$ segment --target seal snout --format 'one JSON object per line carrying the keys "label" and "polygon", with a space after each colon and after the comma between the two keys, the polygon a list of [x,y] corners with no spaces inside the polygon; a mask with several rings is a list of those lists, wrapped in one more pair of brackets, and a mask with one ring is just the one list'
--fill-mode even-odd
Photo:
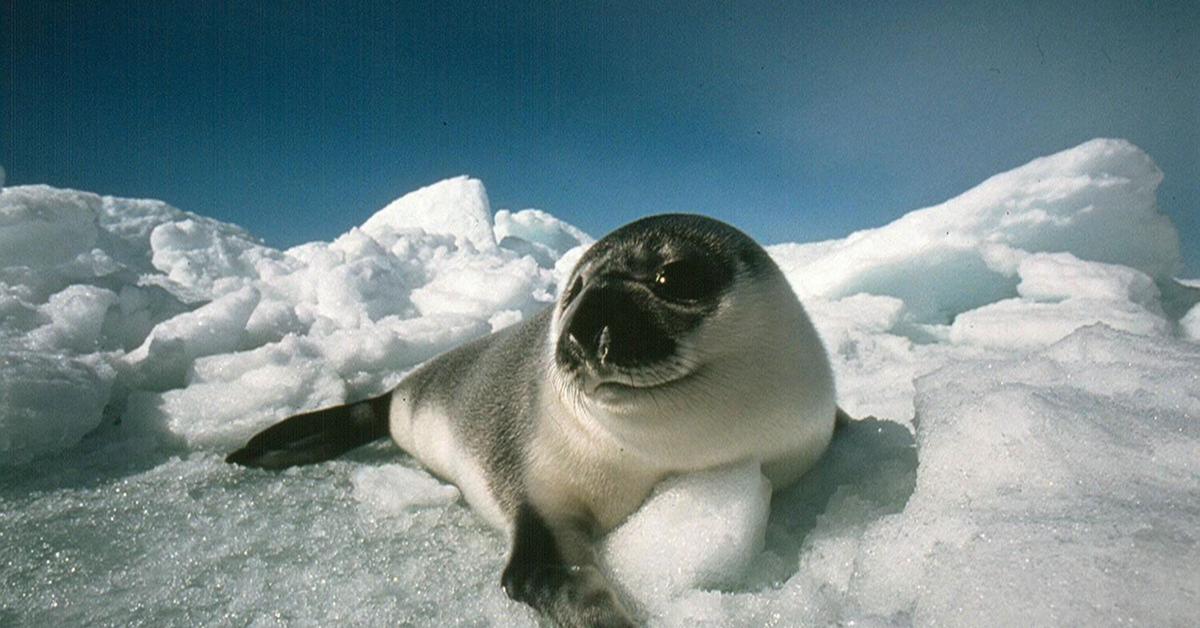
{"label": "seal snout", "polygon": [[569,365],[580,366],[586,365],[598,370],[647,366],[664,360],[675,354],[675,343],[656,321],[649,301],[652,296],[639,294],[638,286],[627,285],[623,282],[606,282],[584,287],[564,316],[563,334],[559,342],[559,360]]}

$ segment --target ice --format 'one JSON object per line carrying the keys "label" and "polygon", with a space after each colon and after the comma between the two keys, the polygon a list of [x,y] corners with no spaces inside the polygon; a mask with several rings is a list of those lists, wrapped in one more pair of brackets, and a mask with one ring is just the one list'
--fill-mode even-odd
{"label": "ice", "polygon": [[48,323],[29,332],[28,342],[32,347],[64,349],[79,353],[87,353],[98,349],[103,329],[109,309],[118,302],[118,296],[110,290],[76,283],[50,296],[47,302],[38,309]]}
{"label": "ice", "polygon": [[230,448],[281,418],[307,410],[344,403],[347,399],[347,384],[322,358],[319,349],[310,341],[290,336],[283,340],[243,354],[219,355],[199,359],[192,368],[187,386],[159,392],[140,390],[131,395],[125,414],[126,420],[133,426],[151,431],[162,430],[189,445]]}
{"label": "ice", "polygon": [[154,267],[166,275],[167,285],[176,286],[189,298],[211,298],[236,288],[241,283],[239,279],[257,277],[256,267],[259,262],[279,257],[278,252],[260,245],[236,228],[211,221],[205,222],[188,219],[158,225],[152,230],[149,239]]}
{"label": "ice", "polygon": [[869,530],[859,570],[864,610],[891,617],[906,612],[915,624],[1107,624],[1117,621],[1163,625],[1187,624],[1196,612],[1198,587],[1191,566],[1200,556],[1195,537],[1200,517],[1194,502],[1200,482],[1200,446],[1199,349],[1178,343],[1123,333],[1098,325],[1081,329],[1046,350],[1015,359],[955,364],[917,382],[919,468],[916,489],[903,513]]}
{"label": "ice", "polygon": [[532,255],[541,265],[552,265],[566,252],[576,247],[589,244],[593,241],[591,237],[577,228],[542,211],[534,209],[526,209],[515,213],[508,210],[498,210],[494,218],[494,230],[496,241],[503,247],[519,253]]}
{"label": "ice", "polygon": [[252,287],[245,287],[238,291],[223,296],[192,311],[178,315],[155,326],[142,345],[122,357],[122,364],[134,386],[150,390],[162,390],[181,387],[187,370],[198,357],[231,352],[239,347],[243,332],[259,300],[259,293]]}
{"label": "ice", "polygon": [[492,214],[484,186],[479,180],[462,176],[437,183],[407,194],[383,208],[362,225],[362,230],[388,247],[402,234],[416,230],[432,234],[444,234],[453,236],[460,247],[468,243],[480,252],[490,252],[496,248],[496,239],[493,231]]}
{"label": "ice", "polygon": [[55,190],[41,186],[22,186],[14,188],[4,188],[0,197],[0,265],[8,276],[16,269],[40,269],[66,263],[91,250],[97,239],[94,208],[100,199],[94,196]]}
{"label": "ice", "polygon": [[974,343],[1002,347],[1037,347],[1046,345],[1065,337],[1076,329],[1093,323],[1102,322],[1114,328],[1149,336],[1168,335],[1171,326],[1164,318],[1128,301],[1111,301],[1095,299],[1071,299],[1055,303],[1032,302],[1020,299],[1010,299],[997,302],[960,314],[951,326],[950,339],[957,343]]}
{"label": "ice", "polygon": [[[637,595],[651,600],[690,589],[705,589],[735,585],[743,580],[751,561],[763,548],[771,488],[756,461],[728,468],[672,478],[659,485],[640,510],[606,540],[603,558],[621,582]],[[697,546],[707,548],[702,552],[696,551]]]}
{"label": "ice", "polygon": [[[160,203],[32,185],[0,190],[0,625],[537,625],[532,611],[507,599],[498,585],[508,546],[458,496],[389,443],[364,448],[336,461],[275,474],[227,466],[221,457],[258,430],[288,415],[383,393],[420,363],[471,338],[518,323],[548,304],[592,238],[543,210],[492,211],[481,182],[461,176],[409,193],[334,240],[275,250],[241,229]],[[1200,509],[1200,281],[1177,279],[1180,240],[1154,199],[1161,174],[1146,154],[1123,140],[1096,140],[997,175],[953,199],[841,240],[768,247],[804,302],[828,350],[837,377],[840,405],[859,419],[839,428],[827,455],[797,484],[770,495],[755,463],[667,479],[638,513],[600,542],[602,561],[632,605],[652,626],[831,625],[1189,625],[1200,613]]]}
{"label": "ice", "polygon": [[1190,340],[1200,342],[1200,305],[1192,307],[1184,317],[1179,322],[1181,333],[1184,337]]}
{"label": "ice", "polygon": [[61,353],[0,350],[0,436],[0,464],[25,463],[40,455],[57,452],[78,442],[86,434],[101,424],[105,404],[114,379],[113,369],[104,360],[75,357]]}
{"label": "ice", "polygon": [[1073,298],[1124,301],[1145,305],[1156,304],[1160,295],[1151,277],[1131,268],[1118,265],[1083,261],[1068,253],[1028,255],[1020,261],[1017,272],[1021,280],[1017,287],[1018,294],[1024,298],[1042,301],[1055,301]]}
{"label": "ice", "polygon": [[776,256],[801,295],[833,299],[861,292],[898,297],[905,302],[914,321],[925,323],[946,323],[957,314],[1015,294],[1015,283],[1009,273],[999,272],[989,257],[997,246],[1028,253],[1051,252],[1069,253],[1080,259],[1124,265],[1157,279],[1169,280],[1179,267],[1179,236],[1168,218],[1157,210],[1155,191],[1163,176],[1147,155],[1124,140],[1098,139],[995,176],[967,192],[934,207],[913,211],[885,227],[857,232],[838,242],[775,247]]}
{"label": "ice", "polygon": [[523,320],[523,316],[520,311],[512,310],[501,310],[492,315],[488,320],[491,331],[495,332],[515,324]]}
{"label": "ice", "polygon": [[352,477],[354,498],[368,506],[376,512],[383,515],[398,516],[418,508],[449,505],[458,500],[461,495],[456,487],[438,481],[424,472],[395,464],[367,467],[356,470]]}
{"label": "ice", "polygon": [[[550,301],[551,273],[539,267],[532,257],[522,257],[502,264],[492,260],[457,259],[449,262],[429,283],[412,291],[411,298],[418,311],[424,316],[443,314],[462,314],[485,319],[498,310],[525,310],[528,315]],[[531,302],[530,297],[535,291],[545,299]]]}

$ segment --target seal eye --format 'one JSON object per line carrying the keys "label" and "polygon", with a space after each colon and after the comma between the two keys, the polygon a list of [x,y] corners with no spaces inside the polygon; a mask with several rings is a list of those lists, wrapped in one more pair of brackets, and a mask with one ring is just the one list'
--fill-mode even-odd
{"label": "seal eye", "polygon": [[681,260],[665,264],[655,275],[652,286],[653,291],[662,298],[674,301],[689,302],[697,301],[713,294],[719,289],[719,283],[716,276],[701,262]]}

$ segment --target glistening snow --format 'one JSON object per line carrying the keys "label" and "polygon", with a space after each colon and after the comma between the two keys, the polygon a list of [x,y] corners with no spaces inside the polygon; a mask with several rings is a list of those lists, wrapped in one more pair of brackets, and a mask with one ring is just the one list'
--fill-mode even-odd
{"label": "glistening snow", "polygon": [[[11,187],[0,195],[0,625],[535,625],[532,611],[505,598],[498,584],[508,544],[466,508],[454,489],[435,481],[389,444],[372,447],[336,461],[277,474],[226,466],[221,456],[257,430],[289,414],[381,393],[424,360],[473,337],[516,322],[548,304],[589,236],[542,211],[492,212],[481,182],[459,177],[411,193],[337,239],[276,251],[235,227],[151,201],[114,198],[41,186]],[[804,301],[830,350],[843,407],[862,419],[839,432],[828,455],[803,481],[772,498],[755,464],[671,480],[604,544],[605,563],[654,625],[1187,625],[1200,615],[1200,288],[1173,278],[1180,265],[1178,234],[1155,204],[1161,174],[1146,154],[1123,140],[1095,140],[993,177],[958,197],[842,240],[768,247]]]}

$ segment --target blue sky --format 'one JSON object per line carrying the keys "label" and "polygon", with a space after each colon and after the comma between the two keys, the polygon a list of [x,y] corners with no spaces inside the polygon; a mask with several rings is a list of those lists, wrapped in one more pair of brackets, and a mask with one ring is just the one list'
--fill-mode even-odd
{"label": "blue sky", "polygon": [[181,208],[238,223],[277,247],[334,237],[404,192],[464,172],[484,180],[495,208],[541,207],[598,235],[641,215],[670,211],[697,211],[729,220],[765,242],[820,240],[885,223],[911,210],[947,199],[997,172],[1098,136],[1125,137],[1145,149],[1166,173],[1159,203],[1181,230],[1189,276],[1200,272],[1200,3],[991,3],[974,7],[925,3],[537,3],[518,5],[315,2],[18,2],[0,5],[0,157],[10,184],[43,183],[125,196],[161,198]]}

